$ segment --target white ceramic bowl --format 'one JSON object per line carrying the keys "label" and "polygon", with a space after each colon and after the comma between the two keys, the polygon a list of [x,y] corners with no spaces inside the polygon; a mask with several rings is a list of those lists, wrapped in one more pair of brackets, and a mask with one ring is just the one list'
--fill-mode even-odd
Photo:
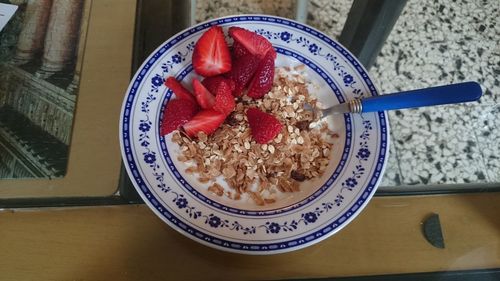
{"label": "white ceramic bowl", "polygon": [[276,66],[305,65],[309,79],[320,87],[315,93],[324,105],[332,105],[359,97],[377,95],[377,90],[363,67],[345,48],[316,29],[288,19],[264,15],[240,15],[221,18],[202,23],[178,33],[155,50],[139,69],[132,80],[125,96],[120,119],[120,140],[122,155],[128,173],[138,192],[149,207],[170,226],[191,239],[218,249],[247,254],[271,254],[296,250],[318,242],[337,232],[351,221],[366,205],[374,193],[381,179],[388,155],[389,145],[389,129],[386,114],[382,112],[352,115],[337,115],[329,120],[339,137],[334,144],[331,161],[326,172],[320,179],[306,182],[301,188],[301,192],[289,194],[274,204],[257,207],[253,202],[244,200],[234,201],[213,195],[206,190],[207,186],[199,183],[195,178],[184,173],[186,165],[178,161],[179,146],[171,142],[170,136],[160,137],[159,124],[164,106],[172,96],[172,92],[164,86],[163,81],[168,76],[175,76],[187,85],[195,75],[191,62],[191,57],[195,42],[211,25],[221,25],[225,31],[231,26],[238,26],[257,32],[270,40],[278,53]]}

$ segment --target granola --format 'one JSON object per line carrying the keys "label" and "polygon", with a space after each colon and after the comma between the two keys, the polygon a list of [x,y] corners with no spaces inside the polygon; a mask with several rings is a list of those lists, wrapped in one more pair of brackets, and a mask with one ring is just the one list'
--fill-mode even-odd
{"label": "granola", "polygon": [[[242,194],[247,194],[258,206],[276,202],[276,195],[280,192],[296,192],[300,190],[299,183],[322,176],[330,161],[332,145],[326,138],[339,136],[329,130],[327,124],[320,121],[320,117],[311,110],[303,109],[306,104],[315,109],[318,105],[317,99],[309,93],[305,77],[299,72],[303,69],[302,65],[295,68],[277,68],[272,89],[261,99],[255,100],[243,95],[237,102],[235,110],[215,133],[209,136],[199,133],[196,139],[190,139],[179,131],[174,133],[172,140],[180,146],[181,153],[178,157],[179,161],[195,164],[186,169],[186,173],[196,174],[201,183],[213,182],[208,189],[213,194],[237,200],[241,198]],[[266,144],[258,144],[253,140],[245,112],[249,107],[256,107],[277,117],[284,126],[275,139]],[[215,181],[219,176],[223,177],[229,188],[225,188]]]}

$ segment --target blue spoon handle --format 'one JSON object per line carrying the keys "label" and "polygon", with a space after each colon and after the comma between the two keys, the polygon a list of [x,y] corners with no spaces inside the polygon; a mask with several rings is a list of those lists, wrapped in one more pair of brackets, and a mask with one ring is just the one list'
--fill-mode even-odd
{"label": "blue spoon handle", "polygon": [[362,112],[371,112],[378,111],[399,109],[421,107],[435,105],[449,104],[476,101],[481,97],[482,93],[480,85],[475,82],[463,82],[465,83],[460,83],[442,86],[426,88],[383,95],[366,98],[361,100],[362,108]]}

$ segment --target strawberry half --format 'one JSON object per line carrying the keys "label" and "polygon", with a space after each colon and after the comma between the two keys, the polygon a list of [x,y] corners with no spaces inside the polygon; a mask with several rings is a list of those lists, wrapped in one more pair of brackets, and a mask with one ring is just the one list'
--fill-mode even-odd
{"label": "strawberry half", "polygon": [[208,77],[206,78],[201,82],[205,88],[213,94],[216,95],[218,91],[217,89],[222,85],[222,87],[227,87],[231,90],[229,91],[232,92],[235,90],[235,82],[230,79],[220,75],[218,76]]}
{"label": "strawberry half", "polygon": [[194,70],[199,74],[206,77],[213,76],[227,72],[231,69],[231,58],[229,49],[224,37],[224,34],[222,28],[218,26],[212,26],[202,35],[196,43],[193,52],[192,59]]}
{"label": "strawberry half", "polygon": [[274,58],[276,57],[276,53],[271,43],[264,37],[251,31],[238,27],[229,27],[229,34],[234,40],[236,42],[245,48],[249,52],[254,55],[261,57],[263,57],[268,51],[272,50]]}
{"label": "strawberry half", "polygon": [[205,109],[209,109],[212,108],[215,102],[215,98],[202,84],[198,79],[194,78],[192,82],[193,84],[194,93],[197,101],[201,108]]}
{"label": "strawberry half", "polygon": [[280,132],[283,126],[282,125],[277,118],[270,114],[263,112],[256,108],[249,108],[246,113],[249,125],[251,129],[252,136],[257,143],[262,144],[267,143],[275,138]]}
{"label": "strawberry half", "polygon": [[173,99],[168,102],[165,107],[163,118],[160,125],[160,134],[165,135],[177,129],[191,120],[193,116],[197,113],[199,108],[197,104],[185,99]]}
{"label": "strawberry half", "polygon": [[224,121],[226,117],[226,115],[217,111],[210,109],[206,110],[202,110],[197,114],[188,122],[182,127],[189,137],[195,137],[199,132],[203,132],[208,135],[214,133]]}
{"label": "strawberry half", "polygon": [[268,52],[261,61],[254,75],[249,87],[247,94],[250,97],[255,98],[253,99],[261,98],[268,92],[271,90],[274,78],[275,65],[274,62],[274,56],[272,52],[268,50]]}
{"label": "strawberry half", "polygon": [[166,79],[165,84],[168,88],[170,88],[179,99],[183,99],[193,101],[191,102],[196,103],[196,100],[192,93],[183,86],[175,77],[171,76]]}
{"label": "strawberry half", "polygon": [[237,97],[241,95],[244,89],[252,79],[256,71],[260,61],[258,57],[251,54],[247,54],[239,58],[234,61],[233,66],[231,70],[227,75],[233,82],[234,80],[235,88],[232,94]]}

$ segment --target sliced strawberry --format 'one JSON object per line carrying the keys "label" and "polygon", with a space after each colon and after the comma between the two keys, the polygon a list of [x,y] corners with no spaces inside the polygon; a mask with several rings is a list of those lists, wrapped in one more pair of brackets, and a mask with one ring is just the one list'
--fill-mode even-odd
{"label": "sliced strawberry", "polygon": [[208,135],[209,135],[216,131],[219,126],[224,122],[226,115],[217,111],[210,109],[206,110],[202,110],[197,114],[188,122],[183,126],[184,131],[188,134],[188,136],[192,137],[196,136],[199,132],[203,132]]}
{"label": "sliced strawberry", "polygon": [[213,107],[213,109],[219,112],[223,113],[227,116],[228,115],[234,110],[235,106],[235,102],[234,97],[231,92],[229,87],[225,87],[222,83],[221,86],[217,88],[217,91],[215,99],[215,103]]}
{"label": "sliced strawberry", "polygon": [[235,40],[232,46],[232,55],[234,59],[237,59],[245,55],[249,54],[249,51],[241,44],[236,41]]}
{"label": "sliced strawberry", "polygon": [[192,84],[193,82],[193,87],[195,96],[197,101],[201,108],[205,109],[209,109],[212,108],[215,102],[215,98],[201,83],[198,79],[194,78]]}
{"label": "sliced strawberry", "polygon": [[234,89],[235,85],[233,81],[223,76],[218,76],[208,77],[203,80],[202,83],[208,91],[215,95],[215,101],[213,109],[227,115],[233,111],[235,106],[235,102],[232,93]]}
{"label": "sliced strawberry", "polygon": [[245,48],[249,52],[262,58],[268,51],[272,50],[272,53],[275,59],[276,53],[270,42],[264,37],[251,31],[238,27],[229,27],[229,34],[234,40],[236,42]]}
{"label": "sliced strawberry", "polygon": [[256,108],[249,108],[246,113],[249,125],[251,130],[252,136],[257,143],[263,144],[267,143],[275,138],[280,132],[283,126],[273,115],[263,112]]}
{"label": "sliced strawberry", "polygon": [[251,54],[247,54],[239,58],[234,61],[233,66],[231,70],[227,75],[235,84],[235,88],[232,94],[237,97],[241,95],[243,90],[248,84],[252,79],[259,65],[260,59],[256,56]]}
{"label": "sliced strawberry", "polygon": [[231,58],[228,46],[225,40],[222,28],[218,26],[212,26],[198,40],[195,45],[192,58],[194,70],[199,74],[206,77],[213,76],[227,72],[231,69]]}
{"label": "sliced strawberry", "polygon": [[177,129],[181,126],[185,124],[198,112],[199,108],[197,104],[189,100],[185,99],[173,99],[168,102],[165,107],[163,118],[160,124],[160,134],[165,135]]}
{"label": "sliced strawberry", "polygon": [[184,99],[189,100],[195,103],[196,103],[196,100],[192,93],[183,86],[175,77],[171,76],[166,79],[165,84],[168,88],[170,88],[179,99]]}
{"label": "sliced strawberry", "polygon": [[275,65],[274,62],[274,56],[272,52],[268,50],[268,52],[261,61],[255,73],[251,82],[250,83],[249,88],[247,94],[248,96],[256,99],[258,98],[262,98],[265,94],[271,90],[274,78]]}
{"label": "sliced strawberry", "polygon": [[223,87],[229,87],[229,88],[232,93],[235,89],[235,82],[230,79],[220,75],[216,76],[208,77],[201,82],[205,88],[213,94],[216,95],[218,91],[217,88],[221,85],[223,85]]}

